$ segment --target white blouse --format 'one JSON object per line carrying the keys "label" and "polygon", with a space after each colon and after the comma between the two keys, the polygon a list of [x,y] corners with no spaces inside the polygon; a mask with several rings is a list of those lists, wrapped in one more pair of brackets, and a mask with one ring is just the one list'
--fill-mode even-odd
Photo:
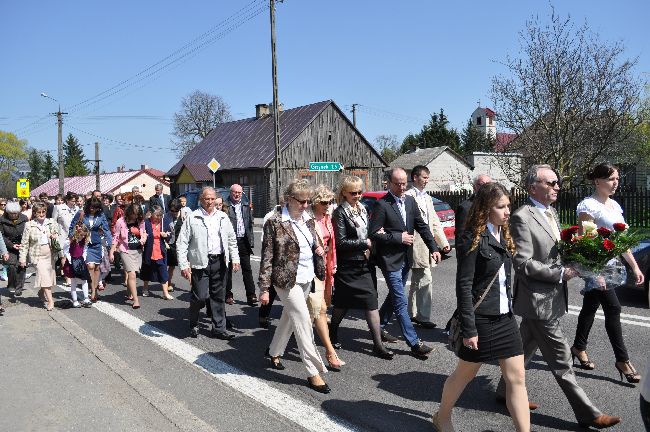
{"label": "white blouse", "polygon": [[[501,314],[506,314],[510,312],[510,303],[507,295],[505,263],[500,266],[498,279],[499,283],[500,313]],[[488,222],[487,227],[492,236],[500,243],[501,241],[501,236],[500,231],[492,224]]]}
{"label": "white blouse", "polygon": [[602,204],[600,201],[592,197],[587,197],[580,202],[577,207],[577,214],[579,218],[580,213],[585,213],[589,215],[594,219],[594,223],[599,227],[604,227],[613,230],[613,223],[625,223],[622,209],[618,203],[612,199],[608,200],[609,205]]}

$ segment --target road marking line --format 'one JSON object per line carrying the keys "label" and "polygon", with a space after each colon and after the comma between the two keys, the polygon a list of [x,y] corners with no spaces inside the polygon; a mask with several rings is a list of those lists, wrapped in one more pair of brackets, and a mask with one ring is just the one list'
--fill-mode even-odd
{"label": "road marking line", "polygon": [[130,314],[116,307],[100,301],[94,304],[95,309],[111,317],[144,338],[208,373],[215,379],[223,383],[256,401],[309,431],[320,432],[324,430],[331,431],[359,431],[356,427],[342,419],[327,413],[271,386],[262,379],[246,375],[244,371],[224,362],[192,345],[176,338]]}
{"label": "road marking line", "polygon": [[[624,318],[629,318],[634,320],[649,321],[650,321],[650,317],[646,317],[637,315],[621,313],[620,316]],[[569,309],[575,310],[579,312],[582,308],[578,306],[569,305]],[[595,312],[600,315],[603,315],[603,311],[599,309]]]}
{"label": "road marking line", "polygon": [[[641,322],[628,320],[625,319],[621,319],[620,322],[623,323],[628,324],[650,328],[650,323]],[[567,313],[578,316],[580,312],[572,310],[568,310],[570,311]],[[605,320],[605,317],[598,314],[594,317],[601,320]]]}

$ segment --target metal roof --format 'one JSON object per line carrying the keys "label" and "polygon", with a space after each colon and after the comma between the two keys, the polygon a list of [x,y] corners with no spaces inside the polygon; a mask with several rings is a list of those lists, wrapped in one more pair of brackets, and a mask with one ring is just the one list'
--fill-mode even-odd
{"label": "metal roof", "polygon": [[[107,193],[112,191],[126,183],[144,172],[161,183],[169,184],[162,180],[161,176],[157,176],[156,173],[164,174],[161,170],[150,169],[136,170],[100,174],[100,190]],[[96,185],[96,178],[94,174],[93,175],[72,177],[66,177],[64,180],[64,192],[70,191],[79,194],[84,194],[95,189]],[[36,196],[45,191],[48,196],[56,196],[59,192],[59,181],[57,177],[49,180],[45,183],[31,190],[30,195]]]}
{"label": "metal roof", "polygon": [[464,158],[449,147],[447,146],[439,146],[437,147],[420,149],[419,147],[415,151],[401,155],[390,164],[390,167],[400,167],[409,170],[413,169],[416,165],[422,165],[427,166],[432,161],[438,157],[443,153],[447,151],[451,153],[451,154],[469,167],[473,169],[472,165]]}
{"label": "metal roof", "polygon": [[[264,168],[273,162],[275,153],[273,116],[267,115],[258,119],[254,117],[220,124],[212,130],[204,140],[199,143],[167,172],[168,176],[178,176],[184,165],[197,181],[202,181],[206,173],[199,169],[200,165],[206,166],[206,171],[209,175],[206,179],[211,180],[212,176],[207,169],[207,165],[214,157],[221,165],[220,169]],[[283,150],[329,105],[334,103],[328,100],[282,111],[280,115],[280,146]]]}

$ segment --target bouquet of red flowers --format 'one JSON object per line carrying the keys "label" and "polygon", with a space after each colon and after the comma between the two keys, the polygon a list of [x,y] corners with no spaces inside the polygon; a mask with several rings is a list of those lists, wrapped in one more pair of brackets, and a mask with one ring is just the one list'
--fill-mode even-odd
{"label": "bouquet of red flowers", "polygon": [[629,231],[627,223],[617,223],[613,225],[614,231],[604,227],[598,228],[593,222],[582,221],[583,234],[578,236],[579,226],[572,226],[561,231],[561,240],[558,245],[560,254],[564,263],[573,264],[582,276],[605,276],[612,271],[606,267],[623,266],[616,258],[623,253],[640,243],[641,237]]}

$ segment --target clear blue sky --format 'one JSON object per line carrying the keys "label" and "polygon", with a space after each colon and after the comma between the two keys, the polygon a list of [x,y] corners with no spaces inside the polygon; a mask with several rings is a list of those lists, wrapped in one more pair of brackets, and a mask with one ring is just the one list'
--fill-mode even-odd
{"label": "clear blue sky", "polygon": [[[90,159],[93,155],[93,143],[100,140],[104,170],[113,171],[122,163],[133,169],[144,163],[167,171],[177,160],[170,143],[173,113],[178,110],[181,98],[196,89],[223,96],[236,119],[254,116],[254,104],[272,101],[269,15],[266,1],[178,1],[164,0],[99,2],[70,0],[60,2],[0,1],[3,64],[0,70],[0,130],[15,131],[34,148],[56,152],[56,120],[47,114],[57,110],[56,102],[40,97],[42,91],[61,101],[62,110],[71,112],[64,120],[64,138],[69,132],[78,137]],[[498,61],[518,51],[517,33],[534,13],[548,18],[550,7],[548,1],[451,2],[416,0],[412,1],[286,0],[277,7],[279,95],[286,109],[330,98],[348,113],[352,103],[361,104],[357,119],[359,129],[371,143],[380,134],[395,134],[400,141],[408,132],[417,132],[432,113],[444,108],[453,127],[461,130],[480,99],[482,106],[492,106],[489,96],[491,76],[505,71]],[[560,15],[570,14],[578,26],[585,21],[605,40],[621,40],[627,48],[627,56],[640,58],[636,73],[649,80],[650,58],[647,29],[650,5],[647,0],[628,1],[574,0],[554,2]],[[249,15],[241,15],[212,33],[220,38],[160,72],[155,66],[127,83],[124,91],[109,91],[93,103],[77,105],[132,78],[246,7]],[[241,23],[235,30],[227,27]]]}

